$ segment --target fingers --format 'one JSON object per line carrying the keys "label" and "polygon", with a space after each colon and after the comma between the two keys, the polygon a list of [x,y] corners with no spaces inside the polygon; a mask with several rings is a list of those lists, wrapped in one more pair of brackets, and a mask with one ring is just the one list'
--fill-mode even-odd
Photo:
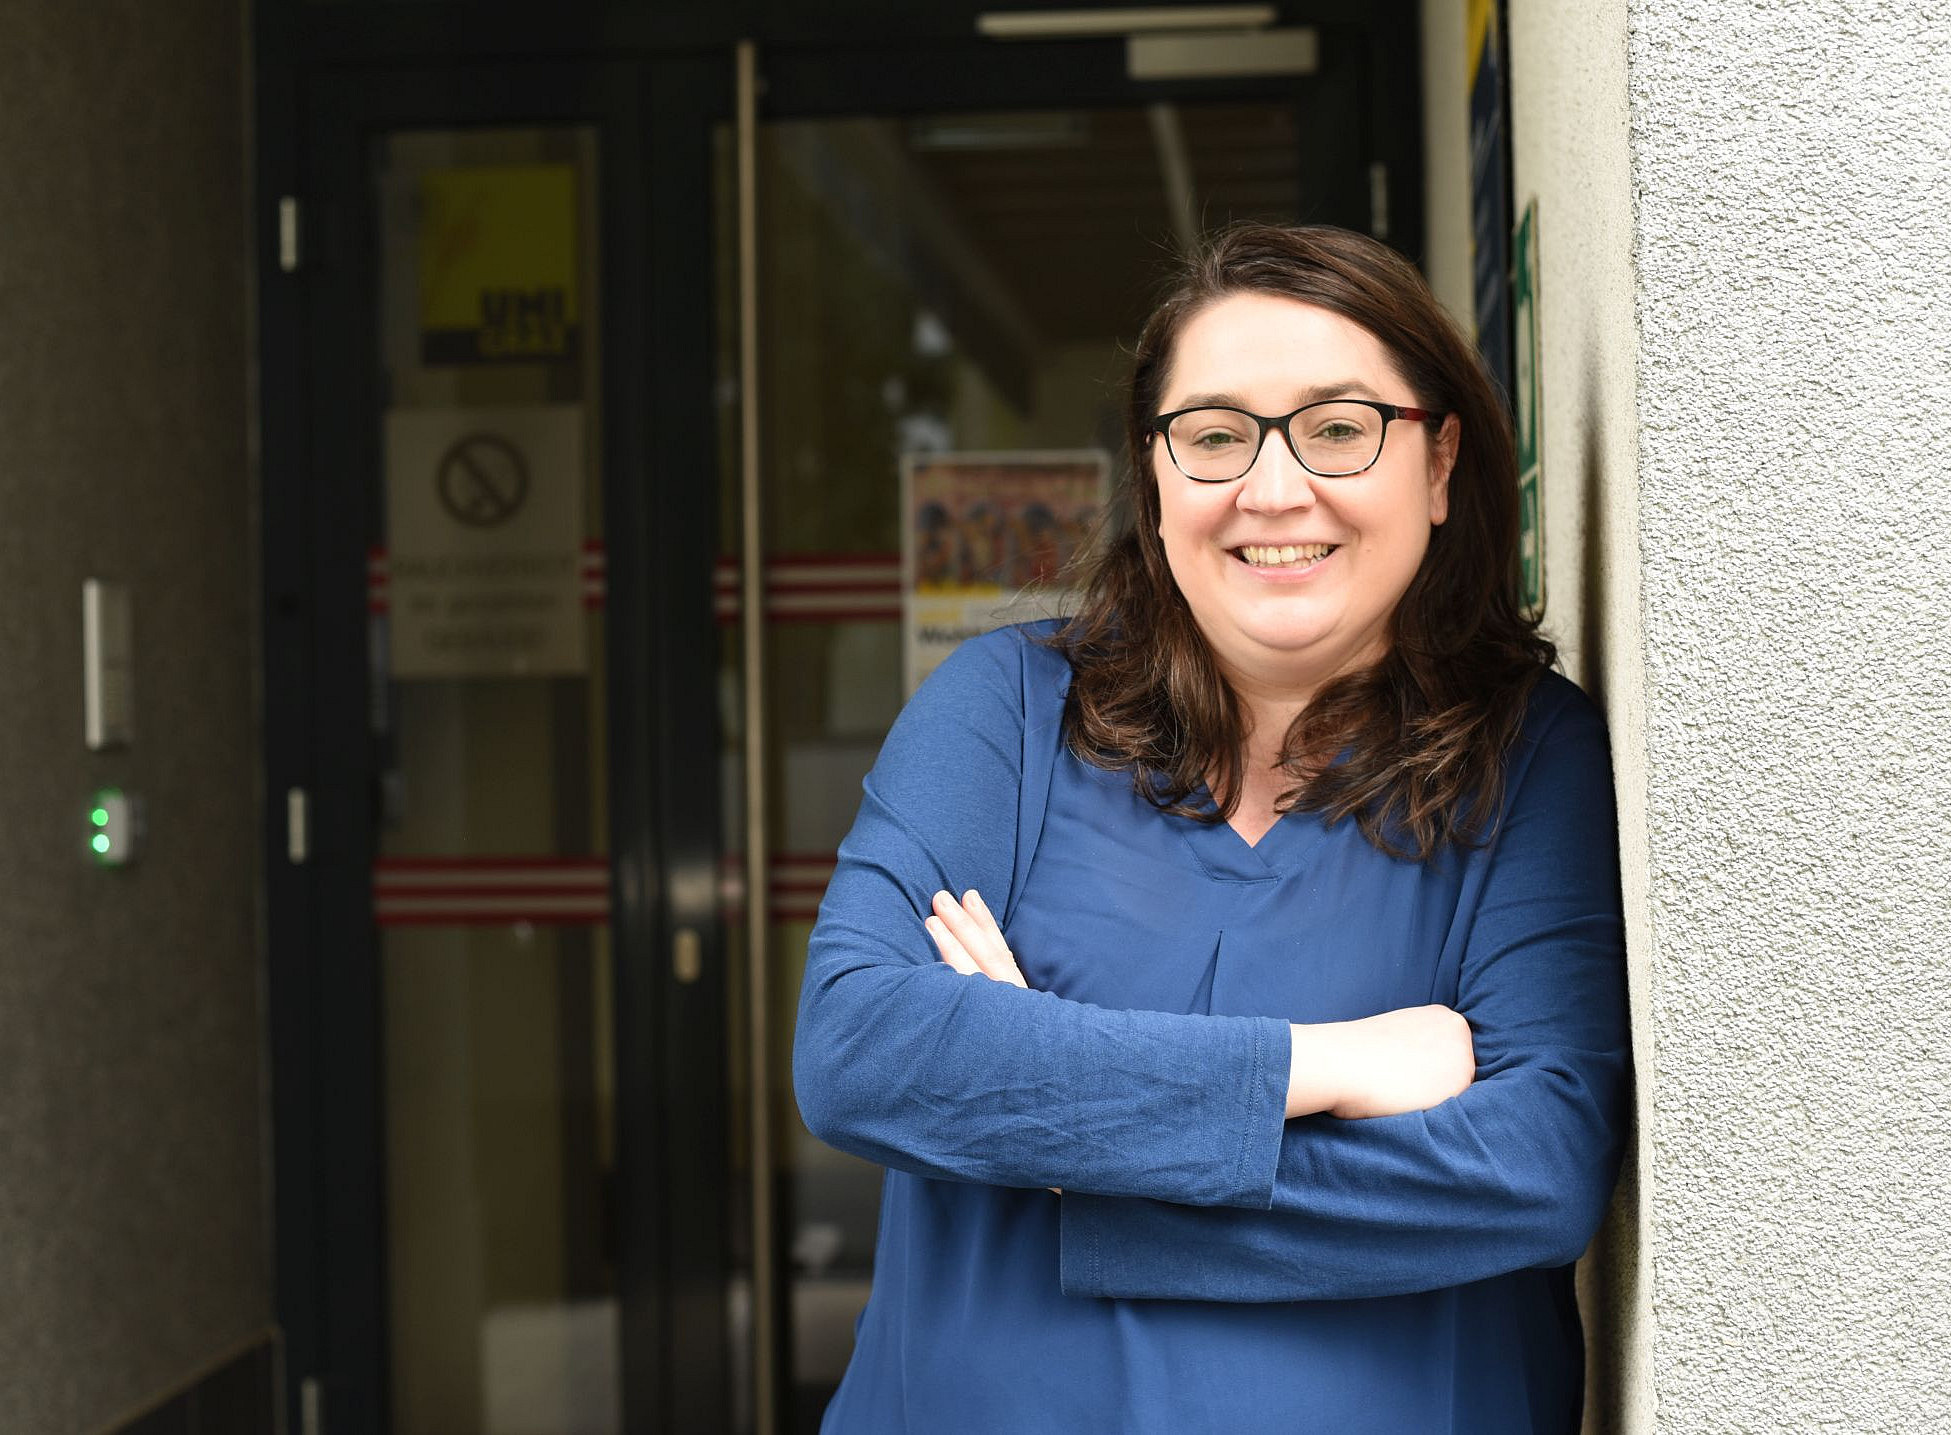
{"label": "fingers", "polygon": [[924,926],[936,945],[943,961],[956,971],[965,975],[981,975],[985,973],[937,915],[925,919]]}
{"label": "fingers", "polygon": [[928,919],[929,930],[945,960],[959,971],[966,971],[951,955],[951,944],[956,953],[974,963],[975,968],[992,979],[1023,987],[1027,985],[993,915],[977,892],[971,889],[959,904],[947,891],[938,892],[933,899],[933,916]]}
{"label": "fingers", "polygon": [[960,915],[969,923],[971,930],[960,933],[960,938],[974,959],[991,978],[1020,987],[1027,986],[997,921],[977,891],[970,888],[960,905]]}
{"label": "fingers", "polygon": [[973,957],[988,971],[1013,959],[997,923],[977,891],[970,888],[959,905],[948,892],[937,893],[935,909]]}
{"label": "fingers", "polygon": [[933,899],[933,921],[938,922],[959,947],[987,975],[996,976],[999,949],[1003,959],[1008,959],[1008,951],[986,906],[981,905],[979,896],[971,892],[964,903],[958,903],[950,893],[940,890]]}

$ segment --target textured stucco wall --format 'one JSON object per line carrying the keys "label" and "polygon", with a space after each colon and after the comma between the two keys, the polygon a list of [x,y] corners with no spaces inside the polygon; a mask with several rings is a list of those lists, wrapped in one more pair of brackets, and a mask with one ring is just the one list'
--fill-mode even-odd
{"label": "textured stucco wall", "polygon": [[1648,1371],[1660,1432],[1951,1430],[1951,1041],[1951,408],[1951,22],[1942,3],[1630,0],[1627,31],[1638,346],[1638,462],[1652,959],[1650,1030],[1658,1081],[1641,1108],[1653,1324]]}
{"label": "textured stucco wall", "polygon": [[[1642,1113],[1659,1093],[1650,1015],[1652,955],[1646,822],[1647,773],[1642,694],[1636,451],[1634,289],[1626,56],[1627,0],[1598,0],[1573,8],[1548,0],[1509,0],[1513,194],[1518,209],[1537,201],[1547,623],[1566,668],[1608,711],[1620,814],[1622,883],[1628,919],[1629,968]],[[1645,1374],[1651,1319],[1643,1228],[1656,1181],[1643,1144],[1629,1158],[1606,1225],[1580,1269],[1581,1298],[1588,1314],[1588,1432],[1651,1429],[1651,1388]]]}
{"label": "textured stucco wall", "polygon": [[[244,16],[239,1],[8,0],[0,9],[0,590],[0,1278],[0,1427],[12,1435],[82,1435],[141,1408],[263,1333],[271,1320],[261,1128],[251,627]],[[136,744],[124,753],[88,754],[82,736],[80,585],[88,575],[125,579],[136,597]],[[151,843],[137,866],[94,871],[82,853],[85,795],[111,783],[147,798]]]}

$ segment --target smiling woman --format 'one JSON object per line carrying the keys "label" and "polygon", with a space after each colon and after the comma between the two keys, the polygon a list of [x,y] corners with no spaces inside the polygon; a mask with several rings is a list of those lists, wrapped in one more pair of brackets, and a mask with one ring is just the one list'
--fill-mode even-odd
{"label": "smiling woman", "polygon": [[1614,830],[1604,728],[1515,601],[1515,474],[1509,430],[1487,377],[1412,268],[1381,245],[1339,230],[1235,229],[1194,259],[1141,335],[1127,414],[1129,529],[1102,550],[1079,617],[966,642],[917,693],[882,748],[812,936],[795,1040],[795,1087],[810,1130],[888,1168],[873,1294],[826,1431],[1230,1432],[1242,1429],[1568,1435],[1579,1427],[1583,1353],[1570,1270],[1598,1223],[1618,1167],[1630,1089]]}
{"label": "smiling woman", "polygon": [[[1400,394],[1405,386],[1378,340],[1350,320],[1316,306],[1266,294],[1242,293],[1217,301],[1188,321],[1178,341],[1165,401],[1183,415],[1149,454],[1159,497],[1159,534],[1174,581],[1229,686],[1256,708],[1247,741],[1259,734],[1265,760],[1248,768],[1271,768],[1291,719],[1335,676],[1372,664],[1388,650],[1388,621],[1423,560],[1431,530],[1447,516],[1447,486],[1456,448],[1456,419],[1448,416],[1434,436],[1413,427],[1391,449],[1382,413],[1349,403],[1310,403],[1279,423],[1283,444],[1257,443],[1258,453],[1235,452],[1233,410],[1199,409],[1183,414],[1189,391],[1227,392],[1243,403],[1282,408],[1304,390]],[[1207,477],[1220,458],[1220,472],[1248,464],[1227,483]],[[1317,375],[1350,374],[1350,378],[1319,385]],[[1191,471],[1178,456],[1198,444]],[[1298,443],[1291,438],[1293,420],[1305,421]],[[1324,458],[1338,473],[1321,474]]]}
{"label": "smiling woman", "polygon": [[[1555,654],[1516,597],[1517,496],[1510,422],[1482,365],[1409,263],[1383,245],[1340,229],[1249,226],[1232,230],[1196,258],[1141,334],[1126,415],[1132,526],[1102,557],[1081,615],[1061,639],[1075,667],[1070,743],[1086,760],[1130,773],[1167,810],[1260,833],[1289,805],[1355,821],[1378,846],[1427,858],[1452,837],[1479,831],[1498,809],[1503,763],[1533,685]],[[1214,424],[1215,405],[1232,410],[1214,457]]]}

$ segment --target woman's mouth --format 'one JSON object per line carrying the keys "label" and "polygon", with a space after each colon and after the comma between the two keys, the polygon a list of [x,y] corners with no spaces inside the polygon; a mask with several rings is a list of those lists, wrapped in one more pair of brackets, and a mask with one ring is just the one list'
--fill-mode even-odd
{"label": "woman's mouth", "polygon": [[1310,567],[1333,553],[1339,545],[1329,544],[1312,544],[1297,546],[1244,545],[1231,551],[1238,559],[1252,567],[1299,569]]}

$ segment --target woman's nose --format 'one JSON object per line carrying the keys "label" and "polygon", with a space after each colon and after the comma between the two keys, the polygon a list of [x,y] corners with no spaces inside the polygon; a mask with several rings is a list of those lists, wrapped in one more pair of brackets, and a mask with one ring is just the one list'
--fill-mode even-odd
{"label": "woman's nose", "polygon": [[1312,488],[1313,476],[1301,465],[1283,433],[1276,429],[1268,432],[1257,457],[1242,480],[1237,502],[1241,509],[1252,512],[1284,512],[1313,505],[1315,498]]}

